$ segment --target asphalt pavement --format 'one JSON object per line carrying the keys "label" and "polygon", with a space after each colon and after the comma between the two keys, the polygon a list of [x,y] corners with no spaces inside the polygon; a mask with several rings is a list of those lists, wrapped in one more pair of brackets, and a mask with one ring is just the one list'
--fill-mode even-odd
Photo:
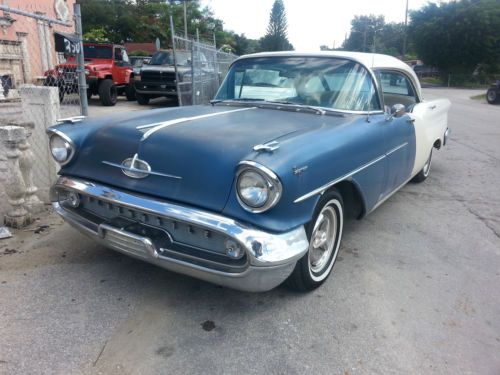
{"label": "asphalt pavement", "polygon": [[423,90],[427,99],[446,97],[453,101],[448,121],[452,131],[449,145],[434,154],[430,178],[420,184],[409,184],[367,217],[347,224],[339,258],[331,276],[323,286],[308,294],[293,293],[284,287],[260,294],[238,292],[172,273],[101,247],[71,229],[53,214],[43,215],[29,230],[15,231],[12,239],[0,240],[0,374],[198,374],[500,374],[500,107],[469,99],[478,91],[434,88]]}

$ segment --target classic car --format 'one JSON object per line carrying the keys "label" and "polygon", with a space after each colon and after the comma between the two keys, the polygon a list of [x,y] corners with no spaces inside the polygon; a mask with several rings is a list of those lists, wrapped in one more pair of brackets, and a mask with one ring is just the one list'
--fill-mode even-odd
{"label": "classic car", "polygon": [[490,86],[487,91],[486,96],[487,102],[490,104],[495,104],[500,103],[500,80],[498,80]]}
{"label": "classic car", "polygon": [[330,274],[338,255],[345,219],[361,218],[374,210],[409,181],[422,182],[429,176],[433,151],[444,146],[448,139],[447,114],[451,103],[445,99],[424,101],[418,79],[412,69],[397,59],[386,55],[343,52],[301,53],[282,52],[245,55],[234,62],[211,105],[161,109],[119,114],[105,118],[69,118],[48,130],[52,156],[61,165],[60,176],[51,191],[53,207],[68,223],[108,247],[173,271],[232,288],[248,291],[267,291],[284,282],[299,290],[310,290],[322,284]]}

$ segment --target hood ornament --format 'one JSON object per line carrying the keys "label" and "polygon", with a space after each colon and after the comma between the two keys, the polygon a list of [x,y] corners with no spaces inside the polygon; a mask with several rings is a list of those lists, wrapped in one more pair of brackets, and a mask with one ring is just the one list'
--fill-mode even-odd
{"label": "hood ornament", "polygon": [[138,179],[147,177],[151,173],[151,168],[149,164],[145,161],[139,159],[137,153],[132,158],[128,158],[123,161],[121,165],[122,167],[122,172],[126,175],[130,177]]}
{"label": "hood ornament", "polygon": [[280,145],[279,142],[275,141],[270,141],[272,142],[269,142],[262,144],[255,145],[253,148],[253,151],[260,152],[267,152],[271,153],[276,150],[279,149]]}
{"label": "hood ornament", "polygon": [[146,177],[149,175],[154,175],[180,180],[182,179],[182,177],[169,174],[152,171],[150,165],[145,161],[138,158],[138,154],[135,154],[132,158],[128,158],[124,160],[121,164],[115,163],[108,161],[102,161],[102,163],[115,168],[120,168],[125,175],[132,178],[141,179]]}

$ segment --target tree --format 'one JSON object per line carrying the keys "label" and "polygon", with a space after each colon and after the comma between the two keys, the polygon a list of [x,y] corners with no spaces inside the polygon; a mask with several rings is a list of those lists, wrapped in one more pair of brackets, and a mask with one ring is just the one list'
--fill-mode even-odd
{"label": "tree", "polygon": [[497,64],[500,59],[500,8],[497,0],[461,0],[447,3],[435,4],[428,4],[421,9],[411,13],[411,21],[409,31],[409,36],[413,42],[419,57],[427,64],[439,68],[444,79],[449,73],[472,74],[480,64],[493,65]]}
{"label": "tree", "polygon": [[266,51],[282,51],[293,50],[293,46],[289,41],[287,37],[287,22],[285,8],[282,0],[275,0],[271,11],[269,23],[266,34],[260,41],[260,49]]}

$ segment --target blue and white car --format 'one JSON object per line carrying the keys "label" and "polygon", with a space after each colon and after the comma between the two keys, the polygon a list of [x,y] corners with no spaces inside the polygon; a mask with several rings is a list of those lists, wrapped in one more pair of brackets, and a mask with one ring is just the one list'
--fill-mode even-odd
{"label": "blue and white car", "polygon": [[361,218],[371,212],[409,181],[422,182],[429,176],[433,151],[444,146],[448,138],[447,115],[450,105],[448,100],[424,101],[417,77],[412,69],[398,59],[386,55],[340,52],[308,53],[285,52],[246,55],[234,62],[211,105],[161,109],[130,113],[121,113],[105,118],[70,118],[49,129],[50,147],[55,160],[61,165],[60,176],[52,190],[53,207],[68,223],[108,247],[173,271],[232,288],[248,291],[267,291],[286,281],[298,290],[310,290],[322,284],[331,272],[337,257],[346,217]]}

